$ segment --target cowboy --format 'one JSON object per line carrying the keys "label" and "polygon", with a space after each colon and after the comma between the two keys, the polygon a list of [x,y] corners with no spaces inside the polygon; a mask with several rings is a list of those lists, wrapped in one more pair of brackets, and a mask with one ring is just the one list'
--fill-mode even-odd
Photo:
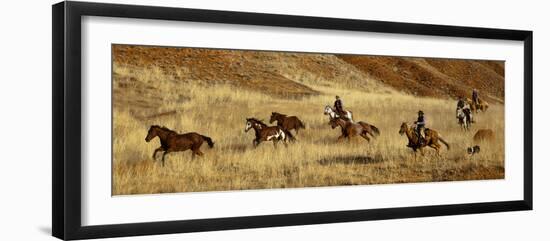
{"label": "cowboy", "polygon": [[424,115],[424,112],[421,110],[418,111],[418,116],[417,121],[413,122],[416,124],[416,129],[417,135],[419,138],[419,144],[422,145],[423,145],[424,139],[424,131],[426,123]]}
{"label": "cowboy", "polygon": [[457,109],[462,109],[465,107],[465,103],[466,104],[463,96],[460,96],[457,104]]}
{"label": "cowboy", "polygon": [[[457,105],[457,109],[462,109],[468,116],[468,117],[472,123],[473,121],[473,115],[471,111],[470,106],[463,96],[460,96]],[[457,118],[458,120],[458,117]]]}
{"label": "cowboy", "polygon": [[478,91],[475,87],[472,92],[472,98],[473,102],[475,105],[479,105],[480,104],[479,101]]}
{"label": "cowboy", "polygon": [[336,110],[336,111],[339,116],[345,116],[346,114],[343,108],[343,104],[342,101],[339,96],[334,97],[336,98],[336,99],[334,103],[334,107]]}

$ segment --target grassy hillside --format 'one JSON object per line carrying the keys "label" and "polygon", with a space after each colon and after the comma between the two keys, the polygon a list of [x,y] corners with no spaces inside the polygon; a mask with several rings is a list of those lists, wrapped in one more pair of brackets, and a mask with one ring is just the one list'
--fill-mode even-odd
{"label": "grassy hillside", "polygon": [[[497,179],[504,177],[504,107],[499,104],[492,105],[488,112],[477,116],[478,121],[470,132],[464,132],[457,126],[454,114],[455,101],[445,97],[417,97],[379,80],[375,75],[332,55],[308,55],[289,53],[218,51],[214,50],[172,49],[114,46],[113,74],[114,107],[113,116],[113,195],[125,194],[302,187],[461,180]],[[253,132],[244,133],[246,117],[256,117],[267,121],[272,110],[298,116],[306,125],[306,129],[297,135],[298,142],[285,147],[281,145],[275,149],[271,143],[263,143],[256,149],[252,148]],[[190,152],[170,153],[164,168],[150,156],[159,145],[158,138],[148,143],[144,141],[149,125],[163,125],[180,133],[195,131],[211,137],[216,144],[212,150],[205,145],[201,148],[205,155],[192,161]],[[369,143],[360,138],[350,141],[336,142],[341,130],[329,127],[327,116],[323,115],[323,107],[333,101],[334,95],[343,96],[346,108],[353,111],[355,119],[365,121],[381,129],[381,136]],[[427,113],[430,128],[437,130],[451,145],[451,150],[443,150],[441,158],[428,149],[426,156],[415,158],[411,150],[405,147],[408,139],[398,134],[400,123],[414,121],[418,108]],[[466,147],[472,145],[472,136],[479,128],[491,128],[497,132],[497,142],[482,145],[482,153],[474,158],[465,154]]]}
{"label": "grassy hillside", "polygon": [[482,98],[492,103],[496,102],[500,103],[504,103],[504,62],[498,61],[457,60],[445,59],[374,56],[369,57],[348,55],[338,55],[341,59],[370,75],[371,77],[380,81],[396,89],[412,95],[421,96],[426,96],[442,98],[452,98],[457,99],[460,95],[469,97],[473,88],[480,90]]}

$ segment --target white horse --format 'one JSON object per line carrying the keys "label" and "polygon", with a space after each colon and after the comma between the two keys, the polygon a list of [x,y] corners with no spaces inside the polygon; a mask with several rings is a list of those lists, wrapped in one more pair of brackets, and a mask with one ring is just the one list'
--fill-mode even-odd
{"label": "white horse", "polygon": [[[329,115],[330,120],[341,117],[332,107],[328,105],[326,107],[325,105],[324,113],[325,115]],[[353,122],[352,113],[351,111],[344,111],[346,112],[346,116],[341,116],[348,119],[352,122]]]}
{"label": "white horse", "polygon": [[471,124],[471,116],[470,109],[457,108],[456,113],[456,117],[458,120],[459,125],[461,126],[464,131],[468,131]]}

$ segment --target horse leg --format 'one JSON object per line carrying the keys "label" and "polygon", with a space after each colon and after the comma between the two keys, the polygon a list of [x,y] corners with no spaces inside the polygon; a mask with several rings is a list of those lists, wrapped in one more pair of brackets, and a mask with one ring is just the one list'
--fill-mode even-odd
{"label": "horse leg", "polygon": [[363,132],[360,136],[367,140],[369,142],[370,142],[370,138],[368,136],[366,132]]}
{"label": "horse leg", "polygon": [[431,143],[429,146],[434,149],[435,149],[436,153],[438,157],[441,157],[440,152],[440,145],[437,143]]}
{"label": "horse leg", "polygon": [[155,150],[152,156],[154,162],[156,160],[156,156],[157,152],[164,150],[162,146],[156,149]]}
{"label": "horse leg", "polygon": [[437,143],[435,143],[433,148],[437,151],[436,152],[437,157],[441,158],[440,149],[440,145]]}
{"label": "horse leg", "polygon": [[273,141],[274,147],[276,150],[277,146],[277,142],[278,142],[275,138]]}
{"label": "horse leg", "polygon": [[164,168],[165,162],[165,156],[170,152],[167,150],[163,153],[162,160],[162,165]]}
{"label": "horse leg", "polygon": [[203,154],[199,149],[195,149],[193,150],[192,151],[192,159],[194,159],[196,155],[201,156],[203,156]]}

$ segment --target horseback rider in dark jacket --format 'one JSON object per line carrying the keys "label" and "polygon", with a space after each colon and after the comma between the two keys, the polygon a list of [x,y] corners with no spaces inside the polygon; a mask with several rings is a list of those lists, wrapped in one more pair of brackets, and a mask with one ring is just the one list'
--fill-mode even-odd
{"label": "horseback rider in dark jacket", "polygon": [[425,128],[426,122],[424,115],[424,112],[421,110],[419,110],[418,115],[417,121],[413,122],[416,124],[416,129],[417,135],[419,139],[419,144],[422,145],[423,145],[424,141],[425,138],[424,138],[423,134],[422,134]]}
{"label": "horseback rider in dark jacket", "polygon": [[339,96],[334,97],[336,98],[335,102],[334,103],[334,108],[335,108],[338,115],[341,116],[345,116],[346,113],[345,112],[343,108],[343,104],[342,101]]}
{"label": "horseback rider in dark jacket", "polygon": [[464,98],[461,96],[460,95],[457,105],[457,109],[463,109],[466,103],[465,102]]}

